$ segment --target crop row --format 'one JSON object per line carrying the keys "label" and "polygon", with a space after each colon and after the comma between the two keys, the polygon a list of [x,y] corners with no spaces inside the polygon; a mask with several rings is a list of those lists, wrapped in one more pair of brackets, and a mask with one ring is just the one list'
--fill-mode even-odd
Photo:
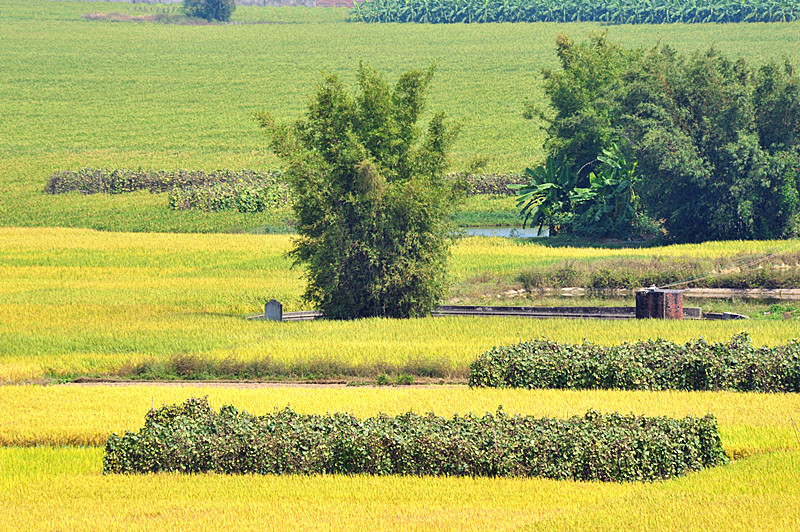
{"label": "crop row", "polygon": [[215,211],[236,209],[240,212],[259,212],[286,206],[289,202],[288,190],[280,180],[280,171],[262,172],[251,170],[232,171],[222,170],[210,172],[189,170],[97,169],[86,168],[76,171],[58,171],[51,175],[43,192],[50,194],[77,192],[85,194],[118,194],[146,190],[155,193],[169,192],[168,206],[174,210],[198,209],[205,211]]}
{"label": "crop row", "polygon": [[546,0],[371,0],[354,7],[351,12],[351,20],[367,22],[412,22],[433,24],[511,22],[602,22],[612,24],[716,23],[743,22],[788,22],[800,19],[800,4],[795,0],[629,0],[569,0],[562,2]]}
{"label": "crop row", "polygon": [[458,416],[448,419],[431,414],[418,415],[411,412],[394,417],[383,415],[361,420],[349,414],[303,415],[288,408],[258,417],[225,405],[216,413],[203,397],[149,411],[144,426],[138,433],[112,434],[107,441],[104,458],[104,473],[191,472],[282,474],[362,474],[385,475],[511,476],[603,481],[649,481],[663,479],[727,462],[714,417],[674,419],[588,412],[585,416],[560,419],[509,416],[500,409],[494,414]]}
{"label": "crop row", "polygon": [[683,345],[660,339],[604,347],[586,342],[582,344],[561,344],[544,338],[509,346],[496,347],[482,354],[470,367],[469,382],[471,386],[573,389],[680,390],[720,390],[774,392],[800,392],[800,341],[795,339],[783,346],[754,348],[748,335],[743,333],[733,337],[729,342],[709,343],[701,339]]}

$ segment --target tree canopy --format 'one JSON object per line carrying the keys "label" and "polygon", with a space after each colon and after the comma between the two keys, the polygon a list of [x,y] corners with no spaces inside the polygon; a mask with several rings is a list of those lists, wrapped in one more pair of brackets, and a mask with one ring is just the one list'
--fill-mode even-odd
{"label": "tree canopy", "polygon": [[800,173],[800,80],[790,64],[770,62],[756,68],[739,59],[731,59],[712,48],[685,57],[666,45],[647,49],[625,49],[600,34],[583,43],[575,43],[562,34],[557,40],[557,52],[562,68],[544,71],[545,89],[552,113],[543,113],[549,120],[547,147],[550,156],[563,160],[577,173],[576,187],[587,187],[599,154],[618,143],[627,159],[636,163],[639,176],[637,187],[643,211],[662,222],[670,237],[678,241],[697,241],[713,239],[784,238],[798,232]]}
{"label": "tree canopy", "polygon": [[304,297],[331,318],[355,318],[373,316],[406,317],[426,314],[439,301],[446,287],[446,266],[451,235],[450,217],[457,195],[444,178],[448,150],[457,135],[457,128],[449,124],[444,114],[435,112],[424,130],[418,124],[425,107],[427,93],[435,68],[408,71],[392,86],[371,66],[360,64],[357,74],[358,90],[352,95],[335,74],[326,75],[318,84],[304,117],[291,124],[279,124],[268,114],[259,115],[259,121],[268,132],[274,152],[285,161],[284,172],[294,196],[294,210],[299,236],[290,255],[306,268],[307,284]]}

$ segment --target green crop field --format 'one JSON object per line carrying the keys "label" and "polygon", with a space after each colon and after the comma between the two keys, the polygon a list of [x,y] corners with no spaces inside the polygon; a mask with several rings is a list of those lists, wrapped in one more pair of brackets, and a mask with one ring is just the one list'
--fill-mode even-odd
{"label": "green crop field", "polygon": [[282,8],[239,8],[233,19],[254,24],[192,26],[138,22],[88,21],[81,16],[96,11],[138,13],[165,8],[106,2],[57,2],[46,0],[0,0],[0,72],[4,73],[0,90],[0,187],[0,225],[89,227],[106,230],[139,231],[241,232],[281,223],[269,214],[170,212],[165,194],[44,196],[41,192],[51,172],[88,167],[128,168],[267,169],[278,166],[252,116],[255,112],[268,109],[284,120],[298,117],[322,71],[336,72],[350,84],[359,61],[363,59],[393,77],[410,68],[438,63],[429,109],[442,109],[464,126],[453,155],[454,169],[462,168],[476,156],[489,157],[488,171],[518,171],[541,160],[543,133],[536,124],[521,117],[526,99],[542,103],[539,69],[555,66],[554,37],[562,31],[579,40],[590,32],[608,30],[610,38],[634,46],[652,46],[659,42],[687,51],[712,46],[755,62],[784,57],[800,66],[800,23],[699,25],[605,26],[594,24],[375,25],[345,22],[346,11]]}

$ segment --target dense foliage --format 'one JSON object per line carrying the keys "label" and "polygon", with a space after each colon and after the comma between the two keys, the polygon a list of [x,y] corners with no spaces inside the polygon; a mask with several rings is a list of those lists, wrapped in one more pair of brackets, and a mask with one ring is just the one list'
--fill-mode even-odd
{"label": "dense foliage", "polygon": [[769,63],[754,69],[742,59],[731,60],[712,48],[685,58],[667,46],[647,50],[623,48],[600,35],[585,43],[574,43],[562,34],[557,40],[557,50],[562,69],[544,72],[545,90],[554,114],[543,113],[550,121],[546,145],[552,157],[563,160],[578,174],[576,187],[588,186],[599,154],[618,143],[628,160],[638,164],[636,170],[640,176],[637,188],[645,211],[655,219],[662,220],[670,238],[679,241],[772,238],[784,238],[798,231],[800,172],[800,80],[788,62],[784,65]]}
{"label": "dense foliage", "polygon": [[547,0],[371,0],[354,6],[350,19],[367,22],[467,23],[512,22],[602,22],[614,24],[712,23],[740,22],[788,22],[800,19],[800,4],[795,0],[786,1],[768,0],[761,2],[738,0],[722,2],[715,0],[659,0],[648,2],[637,0],[568,0],[560,3]]}
{"label": "dense foliage", "polygon": [[509,346],[498,346],[482,354],[470,367],[470,386],[575,389],[685,390],[725,390],[771,392],[800,392],[800,341],[794,340],[783,346],[754,348],[748,335],[744,332],[725,343],[708,343],[702,339],[681,345],[661,339],[610,346],[601,346],[586,342],[582,344],[562,344],[547,339],[529,341]]}
{"label": "dense foliage", "polygon": [[185,13],[189,16],[202,18],[211,21],[228,21],[236,8],[236,0],[183,0],[183,8]]}
{"label": "dense foliage", "polygon": [[457,416],[452,419],[409,412],[392,418],[386,415],[360,420],[349,414],[305,415],[286,409],[262,416],[254,416],[228,405],[215,412],[204,397],[150,411],[139,433],[112,434],[107,441],[103,462],[104,473],[198,472],[276,474],[362,474],[385,475],[512,476],[601,481],[654,481],[726,462],[714,417],[675,419],[589,412],[584,416],[564,420],[506,415],[501,409],[495,414]]}
{"label": "dense foliage", "polygon": [[177,210],[195,209],[210,211],[235,209],[241,212],[259,212],[286,206],[289,202],[288,190],[280,178],[280,172],[262,172],[250,170],[233,171],[221,170],[211,172],[182,170],[170,171],[163,170],[95,169],[86,168],[78,171],[58,171],[51,175],[45,188],[45,193],[54,194],[73,192],[88,194],[104,193],[115,194],[147,190],[153,193],[169,192],[168,207]]}
{"label": "dense foliage", "polygon": [[517,193],[517,205],[523,218],[523,227],[530,221],[531,226],[549,227],[551,236],[560,230],[581,236],[627,238],[637,236],[653,236],[657,231],[652,221],[640,212],[638,196],[634,190],[640,178],[636,171],[637,163],[628,160],[617,144],[612,143],[609,149],[605,149],[583,167],[593,167],[588,173],[584,187],[578,186],[580,170],[575,170],[563,156],[558,162],[554,156],[549,156],[544,164],[532,169],[528,167],[525,172],[529,179],[528,184],[510,185]]}
{"label": "dense foliage", "polygon": [[444,293],[448,251],[451,240],[450,215],[454,209],[455,190],[444,176],[448,151],[457,131],[447,124],[443,113],[434,113],[424,134],[418,125],[434,69],[407,71],[392,88],[373,68],[362,64],[358,70],[359,93],[350,95],[336,75],[327,75],[318,85],[305,117],[290,126],[276,124],[270,115],[260,115],[260,124],[268,130],[274,152],[286,162],[285,172],[293,194],[293,205],[299,237],[292,252],[294,259],[306,267],[307,282],[304,298],[334,320],[374,316],[407,317],[427,314]]}

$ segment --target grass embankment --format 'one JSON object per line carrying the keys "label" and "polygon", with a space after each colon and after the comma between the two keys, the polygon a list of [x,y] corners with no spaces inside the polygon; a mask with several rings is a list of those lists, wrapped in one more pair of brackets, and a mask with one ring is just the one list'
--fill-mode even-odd
{"label": "grass embankment", "polygon": [[[732,335],[747,329],[756,345],[779,345],[798,335],[796,320],[754,320],[747,322],[671,322],[627,321],[609,326],[609,322],[512,318],[428,318],[408,320],[373,319],[348,322],[251,323],[241,317],[262,312],[264,302],[272,298],[283,301],[285,310],[301,310],[302,275],[284,255],[292,240],[290,236],[134,234],[119,234],[67,229],[0,229],[0,381],[141,373],[140,377],[203,378],[203,361],[276,368],[274,377],[309,378],[375,376],[385,372],[448,378],[465,378],[469,363],[482,352],[496,345],[545,336],[558,341],[613,344],[659,336],[681,342],[702,336],[711,341],[729,340]],[[535,243],[522,243],[502,239],[470,238],[461,240],[453,250],[452,273],[455,282],[466,282],[484,275],[507,275],[528,264],[545,264],[571,257],[577,261],[619,256],[687,255],[717,257],[774,247],[775,242],[738,242],[642,249],[551,248]]]}
{"label": "grass embankment", "polygon": [[[576,37],[604,28],[598,24],[498,24],[436,26],[414,25],[372,25],[344,22],[345,10],[292,8],[237,8],[234,22],[266,22],[262,24],[202,25],[88,21],[81,16],[91,12],[121,12],[135,15],[164,8],[119,3],[55,2],[44,0],[5,0],[0,16],[0,71],[4,73],[0,102],[2,144],[0,148],[0,225],[85,227],[122,231],[230,232],[254,230],[283,223],[282,215],[169,211],[166,196],[144,192],[118,196],[70,194],[54,197],[40,193],[53,171],[90,167],[172,169],[268,169],[277,165],[277,159],[267,152],[265,139],[252,117],[254,112],[267,109],[284,121],[298,117],[321,71],[337,72],[350,84],[357,61],[362,58],[390,76],[438,61],[429,109],[442,109],[464,125],[453,156],[455,170],[465,167],[475,156],[491,156],[487,171],[517,172],[541,160],[544,132],[535,124],[521,118],[525,100],[544,102],[539,83],[539,68],[555,66],[554,37],[562,31]],[[797,64],[800,23],[766,24],[619,26],[608,28],[609,38],[629,46],[652,46],[658,41],[684,52],[713,45],[726,54],[743,56],[754,61],[785,56]],[[467,207],[460,218],[464,223],[507,223],[514,212],[512,201],[500,205]]]}
{"label": "grass embankment", "polygon": [[256,414],[289,405],[300,413],[349,411],[360,417],[384,413],[433,411],[440,415],[492,412],[501,404],[507,412],[561,417],[593,409],[677,417],[714,411],[728,453],[749,456],[731,464],[673,480],[651,484],[586,483],[532,479],[331,476],[167,475],[102,476],[101,448],[0,448],[0,502],[11,510],[0,515],[0,528],[61,528],[208,526],[228,523],[239,528],[267,528],[291,521],[299,528],[352,529],[354,524],[369,529],[507,529],[525,526],[549,529],[617,529],[646,528],[743,530],[747,529],[788,530],[799,524],[795,509],[800,503],[796,472],[800,466],[800,446],[789,420],[800,417],[798,395],[664,392],[475,390],[457,387],[376,389],[238,388],[142,386],[122,387],[6,387],[0,395],[0,409],[9,414],[0,419],[0,437],[5,445],[103,444],[110,431],[137,430],[150,406],[181,401],[187,397],[208,394],[213,405],[232,404]]}

